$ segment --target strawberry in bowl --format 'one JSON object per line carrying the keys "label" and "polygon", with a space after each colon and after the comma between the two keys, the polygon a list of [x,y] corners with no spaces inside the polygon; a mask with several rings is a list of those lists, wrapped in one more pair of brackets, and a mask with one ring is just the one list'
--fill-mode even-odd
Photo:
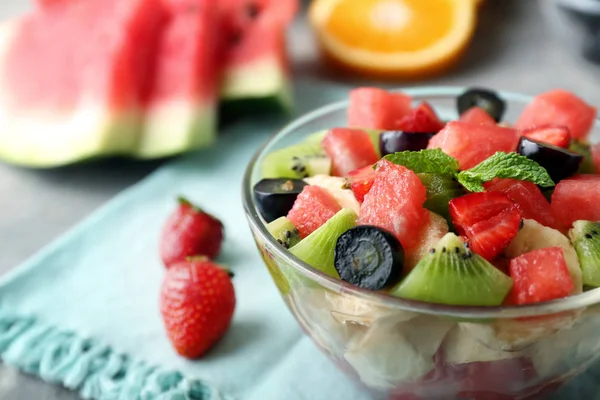
{"label": "strawberry in bowl", "polygon": [[[550,91],[534,98],[480,88],[423,88],[391,93],[373,87],[352,90],[349,101],[325,107],[288,126],[263,148],[248,168],[244,182],[245,208],[255,240],[288,306],[313,341],[350,375],[377,395],[392,398],[533,398],[573,376],[600,355],[600,347],[585,335],[596,335],[600,326],[600,296],[594,288],[600,287],[600,214],[596,205],[600,195],[600,177],[596,169],[600,128],[594,107],[565,90]],[[289,147],[289,137],[302,138]]]}

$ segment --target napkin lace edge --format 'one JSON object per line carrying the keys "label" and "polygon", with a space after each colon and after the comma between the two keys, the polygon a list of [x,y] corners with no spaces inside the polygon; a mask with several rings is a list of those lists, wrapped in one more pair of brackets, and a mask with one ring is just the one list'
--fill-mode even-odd
{"label": "napkin lace edge", "polygon": [[37,376],[49,383],[58,384],[77,392],[85,399],[106,400],[122,399],[169,400],[234,400],[219,391],[213,386],[201,380],[187,378],[179,371],[164,369],[116,352],[110,347],[94,339],[81,337],[74,332],[60,329],[43,323],[32,317],[16,316],[0,310],[0,360],[7,365]]}

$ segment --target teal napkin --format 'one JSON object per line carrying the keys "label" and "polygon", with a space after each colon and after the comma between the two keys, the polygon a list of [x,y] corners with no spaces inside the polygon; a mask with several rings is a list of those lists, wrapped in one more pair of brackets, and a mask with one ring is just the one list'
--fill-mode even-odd
{"label": "teal napkin", "polygon": [[[63,385],[93,399],[366,399],[366,394],[349,382],[305,337],[280,298],[254,245],[243,210],[240,196],[242,175],[253,153],[285,121],[273,118],[238,122],[225,129],[216,148],[189,155],[162,168],[143,181],[118,196],[62,237],[4,278],[0,284],[0,357],[4,362],[36,375],[49,382]],[[222,341],[202,360],[191,362],[177,356],[166,339],[158,309],[159,290],[164,271],[157,254],[159,233],[167,215],[175,206],[175,197],[184,194],[221,219],[226,227],[226,237],[220,261],[229,265],[236,275],[237,308],[231,328]],[[346,90],[317,90],[322,85],[301,85],[315,102],[300,106],[299,112],[342,97]],[[332,391],[324,393],[332,382],[343,382]]]}
{"label": "teal napkin", "polygon": [[[236,123],[225,129],[216,148],[189,155],[162,168],[143,181],[118,196],[62,237],[0,281],[0,357],[4,362],[46,380],[80,392],[84,398],[107,400],[165,399],[230,400],[237,399],[260,400],[368,400],[369,396],[340,372],[303,334],[276,291],[254,245],[243,211],[240,196],[242,174],[253,153],[282,124],[281,120],[255,119]],[[157,254],[159,233],[177,194],[183,194],[223,220],[226,227],[226,238],[220,261],[229,265],[236,275],[237,308],[230,331],[207,356],[198,361],[187,361],[177,356],[166,339],[158,309],[159,290],[164,271]],[[333,87],[317,82],[304,82],[298,86],[297,112],[301,113],[344,96],[348,88]]]}

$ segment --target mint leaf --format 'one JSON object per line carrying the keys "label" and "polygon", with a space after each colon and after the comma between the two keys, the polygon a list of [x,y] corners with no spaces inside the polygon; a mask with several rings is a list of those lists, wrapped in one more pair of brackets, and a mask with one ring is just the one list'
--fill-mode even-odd
{"label": "mint leaf", "polygon": [[509,178],[532,182],[543,187],[551,187],[555,185],[546,170],[536,162],[516,153],[510,153],[498,152],[471,169],[460,172],[457,177],[458,181],[468,190],[472,192],[480,192],[484,191],[483,183],[493,180],[495,178]]}
{"label": "mint leaf", "polygon": [[434,173],[439,175],[453,177],[458,173],[459,165],[457,160],[446,154],[440,148],[436,149],[427,149],[416,152],[412,151],[397,152],[393,154],[386,155],[384,158],[392,163],[404,166],[416,173]]}

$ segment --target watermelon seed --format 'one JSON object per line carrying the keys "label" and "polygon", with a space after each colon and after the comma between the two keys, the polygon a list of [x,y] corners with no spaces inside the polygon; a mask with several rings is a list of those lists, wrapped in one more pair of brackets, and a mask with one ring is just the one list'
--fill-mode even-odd
{"label": "watermelon seed", "polygon": [[434,254],[435,253],[435,249],[433,248],[432,247],[429,251],[430,254]]}
{"label": "watermelon seed", "polygon": [[443,247],[442,250],[443,254],[444,253],[447,251],[446,247]]}
{"label": "watermelon seed", "polygon": [[247,16],[251,19],[255,19],[260,13],[260,9],[258,5],[252,2],[246,4],[246,12]]}
{"label": "watermelon seed", "polygon": [[519,230],[523,229],[524,225],[524,221],[525,220],[521,219],[519,227]]}
{"label": "watermelon seed", "polygon": [[459,247],[455,247],[455,252],[456,254],[460,253],[460,248]]}
{"label": "watermelon seed", "polygon": [[592,239],[593,238],[592,234],[588,233],[584,235],[586,236],[585,237],[589,239]]}

